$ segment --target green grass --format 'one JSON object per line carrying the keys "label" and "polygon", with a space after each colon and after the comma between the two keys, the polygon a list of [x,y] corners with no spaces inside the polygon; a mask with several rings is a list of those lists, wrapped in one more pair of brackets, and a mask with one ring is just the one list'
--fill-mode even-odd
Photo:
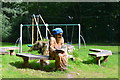
{"label": "green grass", "polygon": [[[26,67],[26,68],[22,66],[22,62],[23,62],[22,58],[18,57],[14,55],[13,56],[7,55],[0,55],[2,68],[1,66],[2,74],[2,78],[118,78],[118,55],[120,59],[120,54],[118,54],[116,53],[111,56],[108,57],[108,62],[106,63],[101,63],[101,66],[97,66],[95,63],[94,57],[89,56],[88,53],[90,53],[89,49],[91,48],[95,48],[102,49],[111,50],[113,52],[118,52],[118,46],[103,46],[87,45],[87,46],[85,49],[83,45],[80,49],[77,49],[77,46],[75,46],[76,48],[72,54],[76,59],[76,61],[74,62],[70,60],[69,59],[69,63],[68,70],[63,72],[59,71],[54,72],[56,71],[51,70],[51,68],[55,68],[54,63],[55,62],[54,60],[50,61],[51,63],[50,65],[46,66],[45,66],[43,71],[39,70],[40,64],[35,62],[37,62],[37,60],[30,60],[29,63],[29,67]],[[2,46],[14,46],[14,44],[8,43],[2,43]],[[26,44],[24,44],[23,47],[23,51],[26,51],[30,48],[26,46],[28,45]],[[35,51],[29,53],[36,54],[37,54],[37,52],[33,52]]]}

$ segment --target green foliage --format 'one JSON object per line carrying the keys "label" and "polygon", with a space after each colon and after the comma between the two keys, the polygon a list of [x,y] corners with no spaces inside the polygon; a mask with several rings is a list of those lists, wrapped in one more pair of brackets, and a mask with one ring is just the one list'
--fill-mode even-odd
{"label": "green foliage", "polygon": [[[82,27],[81,33],[87,42],[107,42],[112,43],[110,42],[116,43],[119,41],[117,36],[115,36],[119,34],[119,23],[120,17],[119,19],[120,9],[120,3],[101,3],[97,2],[93,3],[81,3],[75,2],[76,3],[67,2],[69,3],[59,2],[51,2],[53,3],[39,2],[11,2],[4,3],[3,1],[2,9],[1,9],[3,12],[2,16],[3,20],[2,22],[3,26],[2,25],[3,30],[2,32],[3,37],[3,41],[7,41],[8,39],[5,38],[12,38],[11,41],[14,42],[19,36],[18,31],[19,33],[19,27],[21,23],[24,24],[31,24],[31,15],[34,14],[41,14],[46,23],[62,23],[60,24],[66,23],[64,24],[70,23],[68,24],[75,23],[80,23]],[[71,36],[72,26],[67,29],[69,35],[71,35],[67,37],[66,34],[66,28],[61,26],[59,27],[62,27],[64,31],[64,35],[65,39],[71,40]],[[78,39],[78,36],[75,34],[78,34],[78,28],[75,28],[74,31],[73,42],[76,43]],[[31,38],[29,37],[32,37],[27,35],[29,34],[24,34],[23,39],[27,44],[27,37]],[[44,26],[41,30],[42,36],[45,37],[45,29]],[[67,17],[70,16],[74,18],[72,20]],[[24,28],[24,32],[27,32],[27,29]],[[52,30],[51,26],[50,29],[51,30]],[[31,30],[31,29],[32,28],[28,29]],[[66,40],[65,40],[66,42],[68,41]],[[30,32],[31,34],[31,31]]]}
{"label": "green foliage", "polygon": [[[20,19],[23,15],[29,13],[25,10],[23,10],[24,8],[24,6],[21,6],[21,3],[11,3],[7,2],[9,3],[4,3],[3,2],[2,7],[1,11],[2,9],[2,14],[0,16],[2,19],[2,40],[5,41],[9,41],[13,40],[11,36],[12,36],[16,35],[16,33],[15,35],[17,28],[19,32],[19,28],[20,27],[16,28],[16,25],[18,25],[18,22]],[[11,40],[8,39],[11,38]],[[14,37],[16,38],[17,36]],[[19,20],[17,20],[18,18]]]}
{"label": "green foliage", "polygon": [[5,16],[7,15],[0,14],[0,19],[2,19],[1,23],[2,25],[2,38],[5,39],[9,36],[11,35],[9,34],[11,30],[11,26],[9,21],[9,17]]}

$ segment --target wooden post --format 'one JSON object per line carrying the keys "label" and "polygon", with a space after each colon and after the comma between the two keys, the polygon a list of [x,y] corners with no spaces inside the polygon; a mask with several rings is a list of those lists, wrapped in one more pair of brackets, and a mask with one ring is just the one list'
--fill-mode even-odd
{"label": "wooden post", "polygon": [[96,62],[98,65],[99,67],[100,65],[100,58],[102,57],[96,57]]}
{"label": "wooden post", "polygon": [[23,65],[23,66],[27,67],[28,66],[28,62],[29,58],[27,57],[23,57],[24,62]]}
{"label": "wooden post", "polygon": [[10,56],[13,55],[14,55],[14,50],[10,50]]}
{"label": "wooden post", "polygon": [[104,56],[104,61],[107,62],[108,60],[108,56]]}
{"label": "wooden post", "polygon": [[32,46],[34,42],[34,19],[32,15]]}
{"label": "wooden post", "polygon": [[[47,25],[40,14],[39,15],[43,23],[46,27],[50,35],[52,36],[52,35],[49,29],[48,28],[48,23]],[[47,31],[46,34],[47,36]]]}
{"label": "wooden post", "polygon": [[39,34],[42,41],[42,36],[40,31],[39,26],[36,19],[35,15],[33,14],[34,19],[37,27],[38,29]]}
{"label": "wooden post", "polygon": [[43,70],[43,62],[45,61],[41,60],[40,61],[40,69]]}

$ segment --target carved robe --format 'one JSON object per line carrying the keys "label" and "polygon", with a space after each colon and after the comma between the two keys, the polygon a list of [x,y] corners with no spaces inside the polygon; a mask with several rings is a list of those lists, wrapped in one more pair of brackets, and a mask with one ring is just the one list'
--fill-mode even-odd
{"label": "carved robe", "polygon": [[[57,70],[66,70],[68,65],[68,59],[67,48],[64,44],[64,40],[63,37],[55,39],[57,38],[54,37],[50,37],[50,41],[49,52],[50,50],[49,54],[51,59],[55,59],[55,65]],[[60,50],[62,51],[59,51]]]}

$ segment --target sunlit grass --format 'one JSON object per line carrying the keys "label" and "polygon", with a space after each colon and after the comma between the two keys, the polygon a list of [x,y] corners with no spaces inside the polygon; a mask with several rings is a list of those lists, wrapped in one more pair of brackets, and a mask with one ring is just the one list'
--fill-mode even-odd
{"label": "sunlit grass", "polygon": [[[101,63],[101,66],[96,65],[95,58],[91,56],[88,55],[88,53],[90,53],[89,49],[94,48],[109,50],[111,50],[113,52],[118,52],[118,46],[103,46],[87,45],[87,47],[81,46],[81,47],[79,50],[77,46],[75,46],[76,49],[71,53],[76,59],[76,61],[71,61],[69,58],[68,65],[69,63],[68,70],[63,72],[59,71],[54,71],[50,69],[55,68],[54,62],[56,61],[52,60],[49,62],[52,64],[45,66],[43,71],[39,70],[40,68],[40,63],[35,63],[38,61],[36,60],[29,60],[29,67],[24,68],[22,65],[23,61],[22,58],[15,56],[16,55],[11,56],[6,54],[7,55],[0,55],[1,58],[2,56],[2,77],[5,78],[71,78],[69,77],[76,78],[118,78],[118,55],[120,55],[116,53],[111,56],[108,57],[108,62],[106,63]],[[28,44],[24,44],[23,47],[23,51],[27,51],[25,52],[28,53],[27,50],[29,49]],[[14,46],[14,44],[8,43],[3,43],[3,46]],[[31,54],[35,54],[39,55],[36,50],[29,53]]]}

